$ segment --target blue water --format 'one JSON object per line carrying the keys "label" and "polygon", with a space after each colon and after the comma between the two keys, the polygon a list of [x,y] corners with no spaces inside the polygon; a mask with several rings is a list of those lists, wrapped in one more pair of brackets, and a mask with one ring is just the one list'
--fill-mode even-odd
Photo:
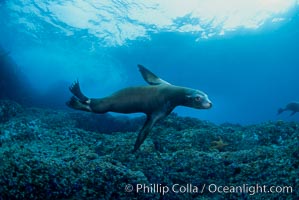
{"label": "blue water", "polygon": [[[277,1],[281,10],[274,9],[269,11],[272,2],[264,8],[267,10],[243,16],[238,16],[241,12],[236,12],[231,16],[217,16],[221,11],[221,6],[212,4],[207,6],[215,12],[209,15],[198,4],[184,7],[176,6],[177,1],[170,3],[162,1],[144,1],[140,3],[133,1],[60,1],[56,0],[49,2],[13,0],[0,2],[0,44],[9,54],[37,92],[43,94],[59,89],[56,96],[49,98],[49,102],[43,102],[50,108],[53,97],[65,109],[64,103],[69,96],[68,85],[78,78],[86,95],[93,97],[102,97],[124,87],[146,84],[137,70],[137,64],[142,64],[159,76],[172,84],[203,90],[213,102],[213,108],[209,110],[197,110],[181,107],[174,110],[181,115],[195,117],[217,123],[231,123],[250,124],[273,120],[298,120],[299,114],[289,117],[287,113],[277,116],[277,109],[292,101],[299,101],[299,16],[297,0]],[[189,14],[188,8],[194,8]]]}

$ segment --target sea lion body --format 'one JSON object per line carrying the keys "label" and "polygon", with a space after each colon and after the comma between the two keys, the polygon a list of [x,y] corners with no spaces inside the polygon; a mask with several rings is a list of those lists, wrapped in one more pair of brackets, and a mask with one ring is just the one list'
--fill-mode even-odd
{"label": "sea lion body", "polygon": [[139,87],[132,87],[123,89],[115,93],[110,96],[100,99],[91,99],[90,105],[92,112],[101,113],[109,112],[126,113],[137,113],[141,112],[142,113],[149,114],[156,110],[160,110],[160,105],[164,105],[167,100],[169,95],[165,95],[166,93],[163,94],[163,89],[166,89],[162,86],[143,86]]}
{"label": "sea lion body", "polygon": [[91,111],[97,113],[115,112],[118,113],[140,113],[150,114],[156,111],[163,110],[167,107],[164,106],[167,105],[169,112],[177,106],[186,104],[189,100],[185,97],[187,93],[193,91],[192,89],[170,85],[155,85],[153,86],[130,87],[121,90],[107,97],[98,99],[91,99],[90,106]]}
{"label": "sea lion body", "polygon": [[292,102],[288,104],[284,107],[286,108],[282,108],[278,109],[278,114],[280,114],[285,111],[292,111],[290,115],[291,116],[297,113],[298,111],[299,113],[299,102]]}
{"label": "sea lion body", "polygon": [[145,139],[154,124],[159,120],[169,115],[176,106],[185,106],[200,109],[207,109],[211,108],[212,104],[207,95],[201,91],[189,88],[172,85],[158,77],[143,66],[139,65],[140,72],[144,78],[150,85],[137,87],[129,87],[118,91],[109,96],[102,98],[88,98],[80,90],[79,82],[75,82],[70,88],[70,90],[74,96],[67,103],[68,106],[74,109],[103,114],[107,112],[126,113],[144,113],[147,115],[147,119],[137,138],[134,148],[134,152],[138,149]]}

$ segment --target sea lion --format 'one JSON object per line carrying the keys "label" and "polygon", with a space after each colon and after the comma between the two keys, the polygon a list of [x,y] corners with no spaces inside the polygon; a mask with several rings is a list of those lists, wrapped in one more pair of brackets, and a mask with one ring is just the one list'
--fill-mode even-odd
{"label": "sea lion", "polygon": [[278,113],[277,113],[278,115],[285,111],[291,111],[293,112],[289,115],[291,116],[295,114],[297,112],[299,112],[299,102],[292,102],[288,104],[284,107],[286,108],[280,108],[278,109]]}
{"label": "sea lion", "polygon": [[131,87],[125,88],[109,96],[102,98],[88,98],[80,90],[79,82],[75,81],[69,88],[73,95],[70,100],[66,103],[69,107],[74,109],[97,113],[115,112],[118,113],[136,113],[140,112],[146,114],[147,118],[142,129],[140,131],[134,146],[133,152],[136,152],[144,141],[155,123],[169,115],[176,106],[185,106],[200,109],[208,109],[212,107],[212,104],[208,97],[204,92],[197,90],[173,85],[163,80],[141,65],[137,65],[144,79],[149,85],[147,86]]}

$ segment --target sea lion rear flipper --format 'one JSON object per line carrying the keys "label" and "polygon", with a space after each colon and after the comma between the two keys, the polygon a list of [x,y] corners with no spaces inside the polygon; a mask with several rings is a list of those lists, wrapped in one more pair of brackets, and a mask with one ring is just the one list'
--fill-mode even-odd
{"label": "sea lion rear flipper", "polygon": [[296,112],[297,111],[293,111],[290,115],[291,116],[293,116]]}
{"label": "sea lion rear flipper", "polygon": [[71,108],[78,110],[81,110],[90,112],[92,111],[88,104],[86,104],[82,103],[82,101],[78,99],[76,98],[78,97],[72,96],[70,100],[66,102],[66,105]]}
{"label": "sea lion rear flipper", "polygon": [[69,89],[75,97],[77,97],[80,101],[85,102],[89,100],[89,98],[88,98],[82,93],[80,87],[79,82],[78,80],[74,82],[69,88]]}
{"label": "sea lion rear flipper", "polygon": [[171,84],[167,82],[157,76],[153,73],[143,66],[139,64],[138,66],[139,70],[141,73],[145,81],[151,85],[170,84],[169,85]]}
{"label": "sea lion rear flipper", "polygon": [[147,117],[146,121],[143,127],[140,131],[136,140],[134,147],[133,153],[135,153],[139,148],[144,141],[151,130],[153,126],[157,121],[165,116],[163,113],[162,115],[148,116]]}

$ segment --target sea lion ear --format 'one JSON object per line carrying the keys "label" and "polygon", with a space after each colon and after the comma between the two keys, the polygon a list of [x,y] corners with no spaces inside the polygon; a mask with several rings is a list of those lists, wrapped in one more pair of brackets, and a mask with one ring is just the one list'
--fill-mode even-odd
{"label": "sea lion ear", "polygon": [[138,65],[139,70],[141,73],[144,79],[148,84],[153,85],[167,84],[169,85],[171,84],[167,82],[160,78],[150,71],[143,66],[142,65]]}

